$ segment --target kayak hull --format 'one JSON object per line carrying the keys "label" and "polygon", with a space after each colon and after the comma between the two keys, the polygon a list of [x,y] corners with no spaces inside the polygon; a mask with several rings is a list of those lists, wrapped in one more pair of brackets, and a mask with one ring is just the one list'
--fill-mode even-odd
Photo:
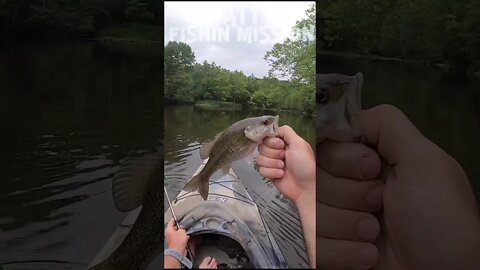
{"label": "kayak hull", "polygon": [[[183,189],[173,201],[172,205],[179,223],[185,228],[190,237],[194,236],[210,234],[222,235],[232,239],[242,246],[251,264],[256,268],[287,268],[286,261],[262,216],[261,215],[257,206],[233,170],[231,168],[228,174],[214,177],[220,173],[214,175],[210,180],[209,187],[209,193],[207,200],[203,200],[198,192],[187,192]],[[165,214],[165,226],[172,216],[168,208]],[[207,158],[194,174],[194,176],[200,172],[208,160]]]}

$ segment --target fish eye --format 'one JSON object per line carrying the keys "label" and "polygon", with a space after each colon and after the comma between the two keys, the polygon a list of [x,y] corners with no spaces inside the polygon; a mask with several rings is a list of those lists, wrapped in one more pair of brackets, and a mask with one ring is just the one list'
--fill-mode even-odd
{"label": "fish eye", "polygon": [[262,123],[263,125],[267,126],[269,123],[269,121],[267,120],[263,120]]}
{"label": "fish eye", "polygon": [[323,88],[319,88],[316,92],[316,103],[320,103],[323,104],[327,102],[328,102],[329,98],[329,93],[327,88],[321,87]]}

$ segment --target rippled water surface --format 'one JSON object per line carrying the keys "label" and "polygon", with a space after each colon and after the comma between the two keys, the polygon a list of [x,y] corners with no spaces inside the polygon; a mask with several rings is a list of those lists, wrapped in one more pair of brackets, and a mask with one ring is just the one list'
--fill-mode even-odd
{"label": "rippled water surface", "polygon": [[[200,165],[202,161],[199,155],[199,148],[203,142],[211,140],[216,134],[235,122],[245,118],[277,113],[273,112],[253,110],[249,111],[206,111],[197,109],[192,106],[179,106],[175,107],[166,107],[164,116],[165,120],[165,173],[167,189],[172,200],[180,191]],[[244,159],[233,163],[233,168],[258,206],[261,213],[265,219],[280,247],[290,268],[308,268],[308,261],[304,243],[302,230],[296,207],[287,199],[280,195],[273,184],[263,179],[258,172],[258,168],[248,164]],[[311,117],[296,113],[280,112],[280,126],[287,124],[296,130],[298,134],[313,145],[315,136]]]}
{"label": "rippled water surface", "polygon": [[[111,180],[120,163],[126,158],[160,150],[163,129],[162,86],[161,78],[162,66],[161,48],[148,46],[90,43],[68,43],[27,42],[0,45],[0,146],[1,152],[0,160],[0,264],[15,261],[27,261],[22,263],[4,265],[4,269],[85,269],[126,214],[117,211],[112,203]],[[46,262],[59,259],[64,262]]]}

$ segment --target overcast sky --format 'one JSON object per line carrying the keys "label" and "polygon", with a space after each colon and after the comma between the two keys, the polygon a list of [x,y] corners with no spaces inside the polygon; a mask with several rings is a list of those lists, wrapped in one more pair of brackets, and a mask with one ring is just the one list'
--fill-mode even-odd
{"label": "overcast sky", "polygon": [[247,76],[253,73],[257,77],[262,77],[268,74],[268,64],[263,58],[267,51],[272,49],[273,45],[278,42],[282,42],[285,38],[293,34],[292,29],[296,21],[306,18],[305,12],[314,1],[301,1],[299,2],[165,2],[165,45],[170,41],[180,41],[188,43],[192,48],[199,63],[204,61],[213,62],[229,70],[240,70]]}

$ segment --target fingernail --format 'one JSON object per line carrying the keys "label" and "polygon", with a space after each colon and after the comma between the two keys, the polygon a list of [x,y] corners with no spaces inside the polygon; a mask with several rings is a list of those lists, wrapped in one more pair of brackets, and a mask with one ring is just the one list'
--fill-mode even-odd
{"label": "fingernail", "polygon": [[281,169],[282,167],[283,169],[284,165],[283,161],[278,161],[277,163],[277,167]]}
{"label": "fingernail", "polygon": [[369,193],[367,196],[366,201],[369,206],[376,210],[380,209],[382,207],[383,203],[383,195],[384,185],[381,185],[374,187]]}
{"label": "fingernail", "polygon": [[374,220],[376,219],[372,217],[368,217],[359,221],[357,225],[357,233],[358,235],[362,240],[371,241],[375,240],[378,237],[380,229],[378,221]]}
{"label": "fingernail", "polygon": [[364,246],[358,250],[359,261],[362,265],[364,268],[368,268],[368,269],[376,265],[378,258],[378,248],[372,244],[369,244]]}

